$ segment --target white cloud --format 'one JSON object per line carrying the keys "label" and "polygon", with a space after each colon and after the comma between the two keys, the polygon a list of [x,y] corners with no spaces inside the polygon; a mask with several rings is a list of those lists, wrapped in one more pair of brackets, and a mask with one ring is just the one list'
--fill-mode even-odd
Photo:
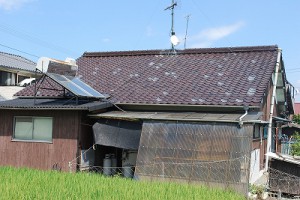
{"label": "white cloud", "polygon": [[150,37],[154,35],[154,31],[152,27],[151,26],[147,26],[146,30],[146,34],[149,38]]}
{"label": "white cloud", "polygon": [[33,1],[35,0],[0,0],[0,8],[7,10],[11,10],[20,8],[23,4],[28,3]]}
{"label": "white cloud", "polygon": [[103,38],[102,41],[103,43],[107,43],[111,41],[109,38]]}
{"label": "white cloud", "polygon": [[189,46],[193,47],[191,48],[207,47],[211,46],[215,41],[222,39],[227,36],[232,34],[237,31],[245,25],[245,23],[243,22],[238,22],[233,24],[225,26],[212,28],[206,29],[201,31],[199,34],[192,36],[189,37],[189,42],[193,44]]}

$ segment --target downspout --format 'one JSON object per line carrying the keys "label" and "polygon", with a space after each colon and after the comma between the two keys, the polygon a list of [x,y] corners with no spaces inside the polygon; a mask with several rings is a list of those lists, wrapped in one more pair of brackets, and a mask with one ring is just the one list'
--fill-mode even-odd
{"label": "downspout", "polygon": [[243,123],[242,119],[248,114],[248,107],[244,107],[245,111],[245,113],[241,116],[239,118],[239,126],[242,127]]}
{"label": "downspout", "polygon": [[271,148],[272,132],[272,122],[274,106],[276,94],[276,90],[278,77],[278,73],[280,65],[281,55],[282,50],[279,47],[278,49],[278,53],[277,60],[275,68],[274,80],[273,84],[273,88],[271,101],[270,108],[269,121],[268,125],[267,140],[267,148],[266,150],[267,152],[265,166],[265,170],[267,173],[268,169],[269,159],[268,153],[271,152]]}

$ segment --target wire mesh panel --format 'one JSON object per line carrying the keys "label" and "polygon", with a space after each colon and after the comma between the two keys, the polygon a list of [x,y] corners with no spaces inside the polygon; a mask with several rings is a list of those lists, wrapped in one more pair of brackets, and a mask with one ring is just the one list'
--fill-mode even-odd
{"label": "wire mesh panel", "polygon": [[229,123],[204,123],[155,121],[145,121],[143,125],[138,154],[135,175],[141,179],[146,179],[163,178],[169,180],[175,180],[206,183],[208,185],[217,185],[224,188],[232,188],[244,194],[248,193],[248,180],[250,156],[252,141],[253,125],[246,125],[240,128],[237,124]]}
{"label": "wire mesh panel", "polygon": [[271,166],[269,169],[269,185],[270,191],[280,192],[299,196],[300,194],[300,175],[299,164],[295,164],[277,160],[271,160]]}

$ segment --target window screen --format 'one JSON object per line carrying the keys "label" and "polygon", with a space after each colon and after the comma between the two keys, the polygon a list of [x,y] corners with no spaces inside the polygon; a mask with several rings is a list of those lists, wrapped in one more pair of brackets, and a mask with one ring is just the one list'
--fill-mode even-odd
{"label": "window screen", "polygon": [[51,142],[52,141],[53,119],[50,117],[15,117],[14,130],[14,134],[13,138],[17,140],[25,140],[40,141]]}
{"label": "window screen", "polygon": [[255,126],[253,134],[253,139],[259,139],[262,132],[263,127],[258,124],[255,124],[254,128]]}
{"label": "window screen", "polygon": [[27,140],[32,139],[32,135],[33,125],[32,118],[30,117],[16,117],[15,120],[15,130],[14,137],[23,140]]}

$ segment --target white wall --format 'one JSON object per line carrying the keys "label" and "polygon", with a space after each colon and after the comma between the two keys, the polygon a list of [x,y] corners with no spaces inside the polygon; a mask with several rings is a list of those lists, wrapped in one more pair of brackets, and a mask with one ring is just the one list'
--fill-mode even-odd
{"label": "white wall", "polygon": [[254,182],[260,178],[263,174],[263,170],[260,170],[260,149],[256,149],[251,151],[250,170],[249,183],[253,184]]}

